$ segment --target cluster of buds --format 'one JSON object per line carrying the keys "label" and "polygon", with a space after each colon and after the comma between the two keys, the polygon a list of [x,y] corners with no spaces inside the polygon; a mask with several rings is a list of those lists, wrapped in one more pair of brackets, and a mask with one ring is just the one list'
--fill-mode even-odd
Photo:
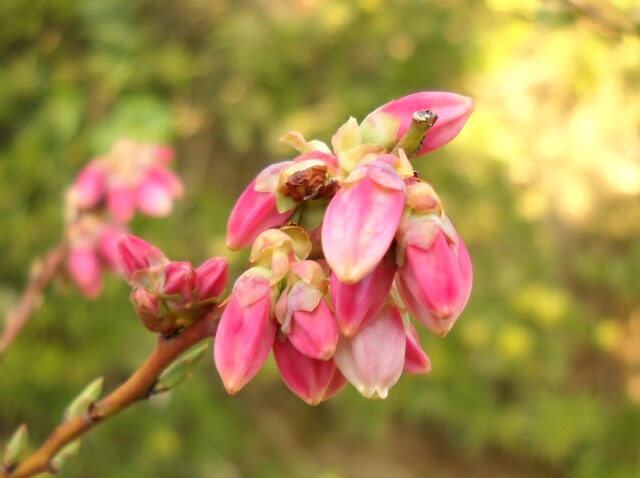
{"label": "cluster of buds", "polygon": [[425,373],[431,370],[431,362],[421,346],[409,314],[439,337],[447,334],[465,306],[471,292],[472,272],[468,251],[449,220],[435,191],[415,173],[409,159],[425,154],[451,141],[460,131],[474,108],[471,99],[452,93],[424,92],[402,98],[376,109],[360,124],[352,117],[332,136],[332,149],[320,141],[307,141],[295,131],[282,138],[301,153],[294,159],[272,165],[261,172],[240,197],[230,217],[226,244],[233,250],[252,245],[251,268],[238,279],[221,318],[214,347],[214,360],[228,393],[236,393],[254,377],[272,350],[284,381],[300,398],[313,405],[327,399],[350,382],[363,396],[384,398],[403,373]]}
{"label": "cluster of buds", "polygon": [[108,154],[90,161],[80,173],[66,195],[66,238],[69,245],[68,270],[81,291],[89,298],[96,298],[102,290],[102,269],[106,268],[115,272],[120,272],[117,257],[117,241],[127,230],[127,226],[137,210],[148,216],[165,216],[171,212],[174,199],[182,194],[182,184],[178,177],[167,168],[173,157],[173,152],[169,147],[150,144],[141,144],[128,140],[119,140]]}
{"label": "cluster of buds", "polygon": [[216,256],[206,261],[196,269],[188,262],[178,262],[170,261],[161,250],[134,236],[126,235],[119,239],[118,250],[121,267],[128,281],[133,287],[131,298],[135,311],[143,323],[150,331],[170,336],[199,320],[209,313],[225,290],[228,277],[228,263],[226,258]]}

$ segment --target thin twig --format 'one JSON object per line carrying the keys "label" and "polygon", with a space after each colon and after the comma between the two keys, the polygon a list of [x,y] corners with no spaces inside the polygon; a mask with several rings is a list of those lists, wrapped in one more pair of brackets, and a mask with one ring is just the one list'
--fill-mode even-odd
{"label": "thin twig", "polygon": [[39,449],[19,463],[13,470],[1,472],[0,478],[27,478],[43,472],[52,472],[51,461],[63,447],[95,427],[99,423],[113,416],[137,402],[148,398],[150,391],[164,369],[168,366],[180,355],[197,343],[215,335],[219,318],[223,309],[218,307],[207,316],[184,330],[179,334],[170,338],[160,337],[153,352],[142,365],[129,379],[107,396],[90,407],[88,412],[58,426],[51,434]]}
{"label": "thin twig", "polygon": [[[636,34],[640,33],[640,27],[628,18],[623,11],[616,9],[612,6],[610,6],[608,14],[605,14],[603,10],[583,0],[562,0],[566,6],[577,14],[588,19],[608,32],[618,36],[626,34]],[[611,13],[615,10],[615,14]]]}
{"label": "thin twig", "polygon": [[64,240],[60,244],[46,254],[44,258],[40,260],[40,264],[36,263],[37,269],[30,279],[28,284],[17,306],[12,309],[7,316],[2,335],[0,338],[0,360],[3,356],[40,305],[43,292],[62,266],[67,256],[68,248]]}

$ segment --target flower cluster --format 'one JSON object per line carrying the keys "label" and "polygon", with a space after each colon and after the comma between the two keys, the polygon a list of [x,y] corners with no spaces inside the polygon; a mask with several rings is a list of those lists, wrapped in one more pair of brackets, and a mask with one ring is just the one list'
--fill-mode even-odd
{"label": "flower cluster", "polygon": [[125,235],[118,242],[118,252],[120,264],[128,281],[133,287],[131,298],[135,310],[142,322],[150,331],[169,336],[203,318],[211,309],[225,290],[228,277],[228,263],[226,258],[215,257],[206,261],[196,269],[188,262],[172,262],[157,248],[134,236]]}
{"label": "flower cluster", "polygon": [[119,140],[106,156],[94,159],[87,164],[67,193],[66,202],[67,215],[66,236],[70,249],[68,260],[68,270],[81,291],[88,297],[96,298],[102,290],[102,267],[118,272],[117,241],[127,230],[127,225],[137,210],[148,216],[164,216],[171,212],[174,199],[182,194],[182,184],[178,177],[167,168],[173,157],[173,151],[168,147],[150,144],[141,144],[128,140]]}
{"label": "flower cluster", "polygon": [[214,359],[227,391],[234,394],[254,377],[272,350],[284,382],[303,400],[314,405],[330,397],[350,382],[365,396],[384,398],[403,373],[427,373],[432,366],[421,346],[409,314],[439,337],[446,335],[465,306],[471,292],[472,272],[468,251],[445,214],[440,199],[431,186],[419,178],[408,159],[421,156],[451,141],[461,130],[474,107],[471,99],[451,93],[425,92],[403,97],[372,112],[360,125],[351,117],[332,138],[332,149],[320,141],[307,141],[295,131],[282,138],[300,152],[296,158],[267,167],[244,191],[230,215],[226,244],[233,250],[252,245],[251,268],[238,279],[220,321],[214,348]]}

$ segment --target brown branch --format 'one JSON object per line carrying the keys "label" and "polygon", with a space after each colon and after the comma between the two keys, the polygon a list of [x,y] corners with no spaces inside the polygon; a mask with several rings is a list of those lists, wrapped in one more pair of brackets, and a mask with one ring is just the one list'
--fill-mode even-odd
{"label": "brown branch", "polygon": [[18,464],[13,470],[1,472],[0,478],[26,478],[45,472],[53,472],[50,462],[62,448],[103,421],[141,400],[147,399],[152,389],[163,370],[168,366],[180,355],[197,343],[215,335],[219,318],[223,309],[218,307],[207,316],[184,330],[180,334],[170,337],[160,337],[153,352],[142,365],[129,379],[107,396],[91,406],[88,412],[61,424],[55,429],[39,449]]}
{"label": "brown branch", "polygon": [[32,276],[17,306],[10,311],[6,318],[3,332],[0,338],[0,360],[17,336],[27,323],[40,304],[42,294],[52,279],[62,266],[67,256],[68,249],[65,241],[63,241],[48,253],[40,262],[35,264],[36,271]]}

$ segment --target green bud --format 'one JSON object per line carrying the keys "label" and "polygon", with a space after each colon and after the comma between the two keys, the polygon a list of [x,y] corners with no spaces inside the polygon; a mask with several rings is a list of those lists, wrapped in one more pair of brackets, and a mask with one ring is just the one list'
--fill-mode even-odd
{"label": "green bud", "polygon": [[191,371],[202,357],[210,345],[205,342],[185,354],[166,368],[160,376],[151,393],[152,394],[159,394],[171,390],[191,376]]}
{"label": "green bud", "polygon": [[6,447],[4,456],[3,465],[6,470],[12,469],[20,460],[27,448],[28,444],[28,432],[26,424],[23,424],[19,426],[10,439]]}
{"label": "green bud", "polygon": [[97,401],[102,392],[104,382],[104,378],[100,377],[89,384],[69,405],[66,409],[64,415],[64,420],[68,421],[88,411],[89,407]]}
{"label": "green bud", "polygon": [[77,454],[80,448],[81,443],[80,439],[77,439],[68,444],[57,453],[51,460],[49,464],[50,470],[54,473],[58,472],[61,468],[71,461]]}

